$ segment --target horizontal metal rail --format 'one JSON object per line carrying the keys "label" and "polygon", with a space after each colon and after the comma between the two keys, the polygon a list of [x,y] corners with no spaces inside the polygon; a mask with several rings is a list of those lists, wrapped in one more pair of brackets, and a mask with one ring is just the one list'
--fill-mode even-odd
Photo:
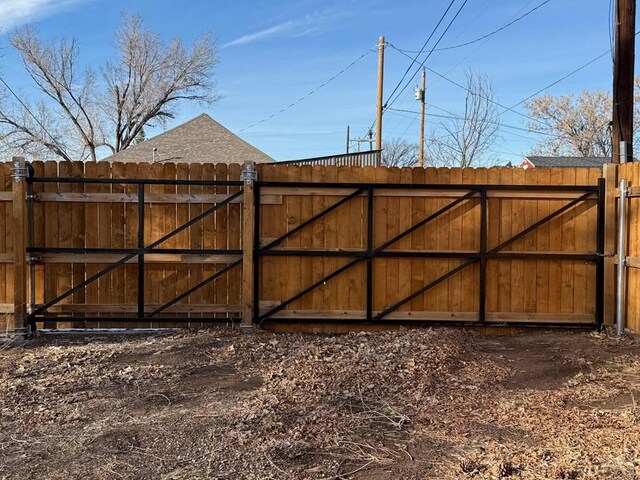
{"label": "horizontal metal rail", "polygon": [[397,189],[410,191],[415,190],[480,190],[484,189],[496,191],[573,192],[598,192],[598,187],[591,185],[521,185],[465,184],[426,184],[368,183],[349,182],[345,183],[329,182],[261,181],[257,181],[261,188],[276,187],[288,187],[318,189],[319,188],[331,188],[366,189],[370,187],[374,189]]}

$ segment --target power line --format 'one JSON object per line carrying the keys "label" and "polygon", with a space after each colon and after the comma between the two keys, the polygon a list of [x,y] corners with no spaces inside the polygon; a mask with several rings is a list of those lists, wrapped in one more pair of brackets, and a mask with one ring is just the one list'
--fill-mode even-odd
{"label": "power line", "polygon": [[[553,135],[546,132],[542,132],[529,129],[513,125],[507,124],[500,122],[487,122],[496,125],[503,127],[521,131],[529,133],[552,136]],[[450,113],[450,115],[446,115],[431,113],[426,113],[425,115],[436,118],[452,119],[457,120],[469,120],[471,119],[457,115],[435,106],[436,105],[430,105],[430,107],[445,111],[446,113]],[[419,114],[419,112],[410,110],[390,108],[389,110],[392,112],[402,112],[414,114]],[[405,117],[408,118],[414,118],[412,117]]]}
{"label": "power line", "polygon": [[390,95],[390,104],[389,99],[385,105],[385,109],[394,104],[395,102],[408,86],[415,76],[425,64],[430,57],[433,53],[440,42],[449,30],[452,25],[458,17],[462,10],[467,4],[468,0],[464,0],[463,4],[460,7],[445,29],[436,42],[423,61],[421,62],[416,70],[398,93],[393,100]]}
{"label": "power line", "polygon": [[[608,54],[614,50],[610,49],[592,59],[555,81],[549,84],[515,104],[510,108],[515,108],[528,100],[563,81],[571,76],[587,67]],[[638,36],[640,34],[640,30],[636,32],[635,36]]]}
{"label": "power line", "polygon": [[[527,120],[534,121],[541,124],[547,126],[543,122],[534,118],[528,116],[509,107],[503,105],[488,97],[481,96],[471,90],[467,87],[455,81],[436,71],[429,67],[425,67],[428,71],[450,83],[472,94],[472,95],[476,95],[485,100],[499,107],[516,114],[527,119]],[[392,48],[398,51],[403,55],[407,56],[408,55],[402,52],[396,47],[392,43],[387,44]],[[499,114],[505,113],[504,111]]]}
{"label": "power line", "polygon": [[[544,1],[525,13],[511,21],[497,29],[473,40],[463,43],[451,46],[434,49],[434,52],[444,51],[449,50],[461,48],[470,45],[474,44],[492,36],[502,31],[528,16],[545,5],[552,0],[546,0]],[[416,51],[409,50],[403,49],[402,51],[406,53],[416,53]]]}
{"label": "power line", "polygon": [[7,83],[1,75],[0,77],[0,81],[22,106],[43,130],[51,139],[54,143],[57,148],[70,160],[70,157],[63,147],[59,144],[57,140],[46,128],[43,124]]}
{"label": "power line", "polygon": [[411,62],[389,96],[388,99],[392,97],[405,79],[411,68],[418,58],[423,52],[440,25],[444,20],[447,14],[453,5],[456,0],[451,0],[448,6],[431,32],[427,39],[422,46],[422,48],[418,51],[410,52],[413,53],[417,53],[415,57],[411,58]]}
{"label": "power line", "polygon": [[337,78],[356,64],[375,49],[371,48],[365,52],[349,64],[334,75],[322,83],[294,102],[285,107],[284,107],[268,116],[248,126],[238,130],[238,134],[252,128],[269,120],[295,106],[327,85]]}

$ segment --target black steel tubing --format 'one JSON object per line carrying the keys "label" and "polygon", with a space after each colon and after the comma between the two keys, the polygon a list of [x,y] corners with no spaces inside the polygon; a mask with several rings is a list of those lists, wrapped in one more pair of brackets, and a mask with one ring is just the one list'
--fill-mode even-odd
{"label": "black steel tubing", "polygon": [[407,184],[385,183],[364,183],[350,182],[346,183],[328,182],[298,182],[276,181],[258,181],[255,183],[264,188],[271,187],[290,187],[315,189],[322,188],[343,188],[361,189],[365,190],[370,186],[376,189],[424,190],[458,190],[467,191],[471,189],[479,190],[483,188],[496,191],[517,191],[540,192],[597,192],[599,187],[592,185],[510,185],[486,184]]}
{"label": "black steel tubing", "polygon": [[367,250],[366,279],[366,315],[368,319],[372,319],[373,301],[373,254],[374,241],[373,237],[374,225],[374,194],[373,187],[369,187],[367,191]]}
{"label": "black steel tubing", "polygon": [[[144,249],[144,237],[145,215],[145,205],[144,201],[145,197],[145,189],[144,184],[138,184],[138,202],[137,206],[138,220],[138,228],[137,237],[138,249]],[[138,257],[138,274],[137,295],[138,317],[144,317],[144,281],[145,277],[144,258],[144,254],[139,250]]]}
{"label": "black steel tubing", "polygon": [[480,253],[479,280],[479,322],[486,322],[486,266],[487,258],[486,254],[487,246],[487,189],[483,188],[481,191],[480,212]]}

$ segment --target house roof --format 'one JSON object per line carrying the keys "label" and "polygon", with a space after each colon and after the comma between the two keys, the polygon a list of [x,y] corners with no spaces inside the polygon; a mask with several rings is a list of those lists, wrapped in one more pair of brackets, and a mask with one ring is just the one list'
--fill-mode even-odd
{"label": "house roof", "polygon": [[560,156],[556,157],[544,156],[528,156],[524,158],[538,168],[543,167],[565,167],[569,168],[582,167],[601,167],[611,161],[610,157],[578,157]]}
{"label": "house roof", "polygon": [[192,119],[167,131],[108,157],[102,160],[117,162],[154,162],[154,156],[153,149],[157,149],[155,155],[155,162],[218,163],[243,163],[249,161],[260,163],[274,161],[268,155],[246,142],[214,120],[208,115],[204,113]]}

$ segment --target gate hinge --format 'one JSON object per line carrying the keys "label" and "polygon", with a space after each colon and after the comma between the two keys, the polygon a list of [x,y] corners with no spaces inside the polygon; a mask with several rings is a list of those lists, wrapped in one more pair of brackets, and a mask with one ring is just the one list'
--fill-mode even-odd
{"label": "gate hinge", "polygon": [[257,170],[255,170],[254,163],[244,163],[240,176],[240,180],[244,182],[244,183],[248,185],[252,185],[257,179]]}
{"label": "gate hinge", "polygon": [[26,199],[32,201],[38,201],[40,198],[39,194],[35,193],[30,193],[26,195]]}
{"label": "gate hinge", "polygon": [[21,161],[14,161],[12,169],[12,176],[15,182],[20,182],[22,178],[27,178],[29,175],[29,167],[23,164],[21,167]]}
{"label": "gate hinge", "polygon": [[27,264],[31,265],[37,263],[42,262],[43,258],[41,255],[27,255],[26,260]]}

